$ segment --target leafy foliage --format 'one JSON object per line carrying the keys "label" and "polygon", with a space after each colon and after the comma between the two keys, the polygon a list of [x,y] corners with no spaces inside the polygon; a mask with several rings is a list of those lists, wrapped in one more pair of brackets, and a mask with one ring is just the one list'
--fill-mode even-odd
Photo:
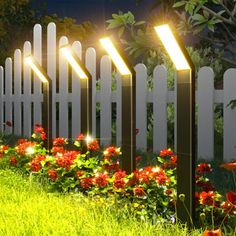
{"label": "leafy foliage", "polygon": [[[47,153],[43,146],[44,139],[42,127],[37,126],[31,140],[19,140],[16,146],[10,147],[2,145],[0,150],[1,156],[0,161],[2,166],[11,166],[18,169],[27,174],[32,175],[42,180],[42,182],[47,182],[56,190],[61,192],[82,193],[95,199],[99,199],[110,207],[118,206],[139,219],[146,220],[150,219],[155,223],[164,219],[168,222],[176,222],[176,216],[175,212],[177,195],[176,194],[176,172],[177,158],[171,149],[162,150],[156,158],[156,165],[138,168],[130,174],[126,174],[120,167],[121,157],[121,149],[113,146],[108,147],[104,150],[101,150],[96,140],[84,141],[87,140],[81,133],[74,142],[74,147],[68,146],[69,142],[66,138],[58,138],[54,139],[51,153]],[[227,193],[226,199],[218,192],[210,181],[208,177],[212,171],[211,165],[204,163],[200,163],[196,168],[196,193],[197,225],[207,229],[212,224],[220,228],[224,225],[224,230],[230,230],[229,226],[233,226],[235,222],[236,204],[236,193],[231,191]],[[220,166],[231,171],[236,170],[236,163],[226,163]],[[184,202],[185,195],[181,194],[179,196],[180,200]]]}

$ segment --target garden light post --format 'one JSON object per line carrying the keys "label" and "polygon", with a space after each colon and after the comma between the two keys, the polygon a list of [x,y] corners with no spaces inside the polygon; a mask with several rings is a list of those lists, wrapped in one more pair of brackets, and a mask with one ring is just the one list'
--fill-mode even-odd
{"label": "garden light post", "polygon": [[[168,24],[155,27],[155,30],[177,70],[177,147],[177,197],[177,216],[183,223],[187,223],[189,226],[193,226],[195,210],[195,85],[194,66],[187,51],[176,34],[172,31]],[[182,197],[179,197],[181,193]]]}
{"label": "garden light post", "polygon": [[80,79],[81,91],[81,132],[85,135],[91,135],[92,131],[92,77],[91,75],[78,57],[73,53],[72,49],[68,46],[65,46],[60,48],[61,53],[63,54],[68,62],[76,73]]}
{"label": "garden light post", "polygon": [[29,56],[24,58],[24,62],[28,65],[30,66],[30,67],[41,81],[43,82],[43,98],[42,117],[42,125],[45,131],[47,136],[46,143],[46,147],[49,152],[52,146],[52,82],[42,67],[35,61],[33,57]]}
{"label": "garden light post", "polygon": [[135,73],[131,66],[128,66],[127,60],[125,59],[124,55],[121,56],[120,50],[118,51],[114,44],[109,37],[106,37],[99,40],[105,50],[109,55],[120,74],[122,79],[122,142],[121,147],[123,159],[122,160],[122,167],[127,173],[131,173],[136,167],[135,165],[136,139],[135,135],[136,123],[136,104],[135,102],[136,90]]}

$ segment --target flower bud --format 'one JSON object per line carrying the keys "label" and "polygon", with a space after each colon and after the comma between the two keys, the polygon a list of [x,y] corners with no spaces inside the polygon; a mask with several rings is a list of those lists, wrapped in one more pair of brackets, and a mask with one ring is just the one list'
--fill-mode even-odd
{"label": "flower bud", "polygon": [[185,194],[180,194],[179,197],[180,201],[184,202],[185,200]]}
{"label": "flower bud", "polygon": [[201,213],[200,215],[200,219],[203,221],[204,221],[206,217],[205,213]]}

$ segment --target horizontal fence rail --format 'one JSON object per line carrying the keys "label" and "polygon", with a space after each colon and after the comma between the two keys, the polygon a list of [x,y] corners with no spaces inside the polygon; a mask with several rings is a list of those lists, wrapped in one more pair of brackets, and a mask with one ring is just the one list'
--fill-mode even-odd
{"label": "horizontal fence rail", "polygon": [[[23,50],[17,49],[14,54],[14,59],[6,58],[5,67],[0,67],[0,132],[22,136],[30,136],[34,125],[42,122],[42,105],[43,99],[41,82],[23,62],[23,57],[32,54],[37,62],[42,65],[42,26],[38,24],[34,26],[33,37],[33,44],[27,41],[23,46]],[[236,69],[228,69],[224,74],[224,90],[214,90],[214,73],[210,67],[203,67],[198,71],[197,80],[196,102],[198,111],[197,118],[197,148],[198,158],[203,158],[207,160],[213,159],[214,155],[214,109],[216,104],[222,104],[224,121],[223,126],[223,157],[225,161],[236,158],[236,109],[231,109],[228,105],[231,100],[235,99],[236,83]],[[93,136],[99,136],[101,143],[106,146],[115,142],[119,147],[121,143],[121,79],[118,74],[114,78],[111,60],[108,56],[102,56],[100,63],[100,73],[97,74],[97,57],[95,48],[88,48],[83,55],[82,46],[80,42],[76,41],[70,44],[77,56],[84,61],[86,67],[92,76],[92,130]],[[62,36],[57,43],[55,23],[49,23],[47,30],[47,58],[46,69],[48,76],[52,79],[53,109],[52,113],[53,121],[53,137],[59,136],[75,138],[80,132],[80,120],[82,115],[80,111],[80,81],[75,72],[71,69],[63,56],[59,51],[60,47],[69,43],[68,37]],[[137,141],[137,149],[144,151],[148,149],[147,137],[148,121],[147,104],[151,104],[153,112],[153,130],[152,143],[153,151],[157,152],[167,147],[168,126],[167,107],[170,104],[176,105],[176,90],[169,91],[167,84],[167,69],[161,65],[157,66],[153,72],[153,90],[148,92],[147,83],[147,69],[144,64],[139,64],[134,67],[137,81],[136,90],[137,94],[136,107],[136,124],[139,131],[136,137]],[[14,125],[10,127],[5,125],[5,121],[11,121]],[[112,89],[113,84],[115,80],[116,90]],[[96,89],[98,81],[100,89]]]}

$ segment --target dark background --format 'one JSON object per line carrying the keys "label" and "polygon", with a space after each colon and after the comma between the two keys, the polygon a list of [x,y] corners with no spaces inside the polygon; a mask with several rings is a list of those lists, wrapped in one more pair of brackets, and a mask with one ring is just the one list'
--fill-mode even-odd
{"label": "dark background", "polygon": [[153,3],[153,0],[145,0],[138,4],[137,5],[135,0],[46,0],[47,6],[46,10],[48,14],[52,14],[56,13],[60,17],[64,18],[65,17],[71,17],[76,19],[79,24],[85,21],[90,21],[100,27],[104,27],[105,21],[111,18],[111,13],[118,13],[119,10],[123,12],[131,11],[135,16],[137,20],[145,19],[148,15],[150,11],[151,4]]}

